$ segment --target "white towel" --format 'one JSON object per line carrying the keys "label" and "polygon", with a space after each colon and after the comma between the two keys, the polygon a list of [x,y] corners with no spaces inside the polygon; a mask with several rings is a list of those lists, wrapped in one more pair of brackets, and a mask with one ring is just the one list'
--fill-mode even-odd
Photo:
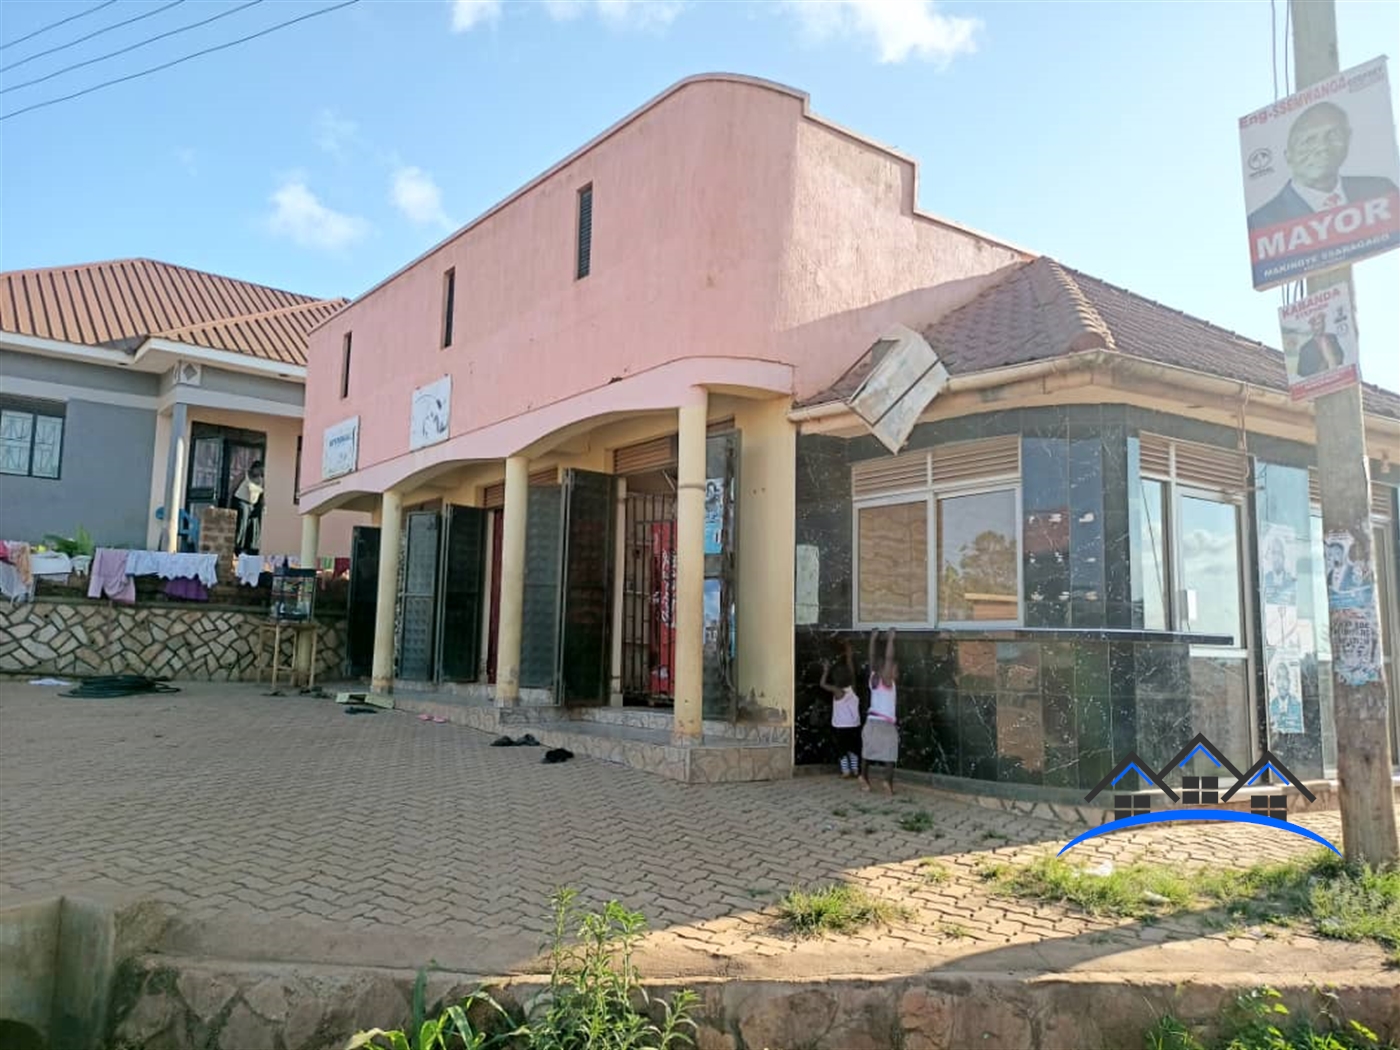
{"label": "white towel", "polygon": [[262,555],[246,554],[241,554],[237,556],[236,574],[241,584],[245,586],[257,586],[264,567],[264,559]]}
{"label": "white towel", "polygon": [[174,553],[154,551],[133,551],[128,554],[127,571],[130,576],[153,575],[166,579],[197,578],[208,588],[217,585],[217,567],[218,555],[214,553]]}

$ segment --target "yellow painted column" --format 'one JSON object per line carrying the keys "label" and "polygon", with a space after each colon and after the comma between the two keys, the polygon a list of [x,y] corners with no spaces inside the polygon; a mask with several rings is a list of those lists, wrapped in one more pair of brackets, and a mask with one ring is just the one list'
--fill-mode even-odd
{"label": "yellow painted column", "polygon": [[[302,532],[300,556],[300,568],[317,568],[321,515],[313,513],[308,513],[301,516]],[[311,657],[312,651],[311,636],[304,632],[298,635],[295,665],[297,672],[309,672],[311,668]]]}
{"label": "yellow painted column", "polygon": [[529,486],[529,465],[526,457],[514,456],[506,460],[504,516],[502,530],[501,578],[497,661],[496,706],[513,706],[519,702],[523,602]]}
{"label": "yellow painted column", "polygon": [[391,693],[393,689],[394,665],[394,648],[402,519],[402,495],[393,491],[386,491],[381,498],[380,513],[380,541],[379,564],[371,689],[377,693]]}
{"label": "yellow painted column", "polygon": [[680,745],[700,742],[703,716],[704,532],[708,395],[703,388],[692,388],[688,401],[679,408],[676,552],[674,722],[673,742]]}

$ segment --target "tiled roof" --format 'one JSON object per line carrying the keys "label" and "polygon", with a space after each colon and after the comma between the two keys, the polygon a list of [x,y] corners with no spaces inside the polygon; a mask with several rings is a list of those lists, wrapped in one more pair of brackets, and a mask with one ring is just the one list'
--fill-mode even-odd
{"label": "tiled roof", "polygon": [[145,339],[155,337],[292,365],[305,366],[308,330],[349,302],[345,299],[323,300],[149,259],[128,259],[74,266],[0,272],[0,330],[71,343],[131,351]]}
{"label": "tiled roof", "polygon": [[[1283,353],[1279,351],[1043,257],[1011,268],[1002,281],[922,332],[954,377],[1092,350],[1108,351],[1284,392],[1288,391]],[[844,400],[854,393],[872,367],[871,353],[867,352],[832,386],[806,403],[815,404]],[[1363,389],[1363,406],[1368,413],[1400,419],[1400,395],[1368,384]]]}

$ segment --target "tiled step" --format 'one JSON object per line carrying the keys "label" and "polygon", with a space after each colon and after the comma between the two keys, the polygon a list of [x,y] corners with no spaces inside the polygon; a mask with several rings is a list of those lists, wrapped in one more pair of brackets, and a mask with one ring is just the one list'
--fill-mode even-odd
{"label": "tiled step", "polygon": [[[569,707],[567,716],[576,722],[629,726],[637,728],[661,730],[669,733],[673,723],[673,714],[669,709],[629,708],[605,706]],[[787,744],[792,737],[789,726],[773,723],[740,722],[736,723],[708,719],[703,722],[702,731],[707,740],[711,738],[773,744]]]}
{"label": "tiled step", "polygon": [[791,744],[706,736],[700,744],[678,747],[671,744],[669,719],[664,729],[602,721],[570,718],[557,708],[516,708],[501,711],[486,705],[409,694],[396,696],[396,709],[407,715],[429,714],[455,724],[493,734],[505,734],[517,738],[528,731],[544,748],[564,748],[576,754],[615,763],[687,783],[709,783],[785,779],[791,776]]}

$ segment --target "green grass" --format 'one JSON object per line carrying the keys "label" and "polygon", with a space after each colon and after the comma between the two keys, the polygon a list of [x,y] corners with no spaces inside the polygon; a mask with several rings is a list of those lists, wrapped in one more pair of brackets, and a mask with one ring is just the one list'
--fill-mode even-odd
{"label": "green grass", "polygon": [[862,888],[846,883],[837,883],[810,889],[793,889],[779,903],[779,912],[788,930],[800,937],[813,937],[825,934],[850,934],[873,925],[887,925],[910,916],[909,909],[874,896]]}
{"label": "green grass", "polygon": [[918,864],[919,872],[924,881],[931,884],[943,884],[950,880],[951,874],[946,866],[938,860],[931,858],[924,858]]}
{"label": "green grass", "polygon": [[1170,1014],[1160,1018],[1145,1034],[1144,1044],[1147,1050],[1384,1050],[1376,1034],[1357,1021],[1345,1021],[1333,1011],[1333,1002],[1324,1001],[1319,1018],[1294,1017],[1282,1002],[1280,993],[1269,987],[1261,987],[1239,996],[1233,1008],[1222,1017],[1217,1038],[1208,1042],[1189,1026]]}
{"label": "green grass", "polygon": [[831,812],[834,817],[843,818],[849,816],[850,811],[843,807],[836,807]]}
{"label": "green grass", "polygon": [[965,939],[973,937],[971,931],[966,927],[956,923],[945,922],[941,924],[940,929],[944,935],[954,939]]}
{"label": "green grass", "polygon": [[915,833],[923,833],[933,829],[933,816],[925,810],[919,810],[914,812],[902,814],[897,821],[899,827],[906,832]]}
{"label": "green grass", "polygon": [[1186,912],[1219,909],[1235,924],[1306,925],[1320,936],[1348,941],[1371,941],[1385,948],[1393,961],[1400,962],[1400,870],[1349,869],[1332,853],[1320,852],[1298,861],[1256,865],[1247,870],[1185,873],[1167,866],[1139,864],[1120,868],[1105,876],[1090,875],[1058,858],[1044,857],[1022,866],[983,865],[979,873],[1000,892],[1021,898],[1070,904],[1090,914],[1147,919]]}
{"label": "green grass", "polygon": [[987,830],[982,833],[981,838],[984,841],[992,841],[1009,842],[1011,837],[999,832],[991,830]]}

